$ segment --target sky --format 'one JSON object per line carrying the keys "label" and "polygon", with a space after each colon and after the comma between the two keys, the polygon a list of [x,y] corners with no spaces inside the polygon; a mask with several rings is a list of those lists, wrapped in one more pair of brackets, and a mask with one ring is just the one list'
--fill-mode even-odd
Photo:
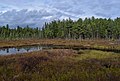
{"label": "sky", "polygon": [[45,22],[49,22],[53,20],[56,20],[61,19],[59,20],[65,19],[72,18],[70,19],[77,20],[78,18],[82,18],[94,16],[97,18],[113,18],[120,17],[120,0],[0,0],[0,26],[2,26],[8,24],[12,27],[15,27],[19,25],[24,27],[28,25],[32,27],[42,27]]}

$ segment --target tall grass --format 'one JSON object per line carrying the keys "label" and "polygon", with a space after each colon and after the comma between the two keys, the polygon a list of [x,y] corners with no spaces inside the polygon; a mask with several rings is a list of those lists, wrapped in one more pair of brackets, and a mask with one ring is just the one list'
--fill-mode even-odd
{"label": "tall grass", "polygon": [[88,51],[90,50],[84,51],[79,51],[79,52],[69,49],[53,49],[51,50],[46,50],[37,52],[33,52],[24,54],[16,55],[0,56],[0,81],[120,81],[120,55],[115,53],[110,52],[94,51]]}

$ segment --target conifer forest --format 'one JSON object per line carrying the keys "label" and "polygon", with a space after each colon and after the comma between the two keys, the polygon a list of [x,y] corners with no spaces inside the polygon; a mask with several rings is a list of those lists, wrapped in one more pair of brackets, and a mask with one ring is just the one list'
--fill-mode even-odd
{"label": "conifer forest", "polygon": [[44,38],[53,39],[57,38],[64,39],[120,39],[120,18],[112,19],[108,18],[110,19],[102,18],[98,18],[90,17],[92,18],[87,18],[83,19],[79,18],[79,19],[75,21],[71,19],[70,18],[65,20],[66,19],[60,20],[55,20],[48,23],[46,23],[42,26],[44,27],[39,27],[33,28],[28,26],[24,27],[16,26],[18,27],[14,28],[9,27],[9,24],[8,24],[5,26],[0,26],[0,38],[3,39],[11,39],[28,38],[36,38],[40,39]]}

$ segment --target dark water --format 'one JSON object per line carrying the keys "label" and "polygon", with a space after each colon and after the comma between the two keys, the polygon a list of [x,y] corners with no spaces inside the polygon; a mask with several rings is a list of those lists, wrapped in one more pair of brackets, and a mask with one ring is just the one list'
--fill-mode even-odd
{"label": "dark water", "polygon": [[19,47],[5,48],[0,48],[0,55],[7,55],[12,54],[25,53],[29,52],[42,50],[45,49],[50,49],[50,47],[46,46],[21,46],[23,47]]}
{"label": "dark water", "polygon": [[39,51],[45,49],[70,49],[77,50],[77,51],[81,49],[82,50],[97,50],[111,52],[120,53],[120,50],[112,49],[104,49],[92,48],[88,48],[90,49],[83,47],[85,48],[77,47],[71,47],[67,46],[69,47],[64,46],[60,45],[62,46],[58,45],[60,46],[50,45],[36,45],[32,46],[24,46],[18,47],[4,48],[0,48],[0,55],[5,55],[14,54],[25,53],[35,51]]}

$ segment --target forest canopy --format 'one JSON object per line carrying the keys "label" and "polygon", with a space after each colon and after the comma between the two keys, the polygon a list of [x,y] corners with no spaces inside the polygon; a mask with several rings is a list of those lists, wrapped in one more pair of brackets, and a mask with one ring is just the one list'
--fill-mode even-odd
{"label": "forest canopy", "polygon": [[65,20],[66,19],[60,20],[55,20],[51,22],[47,23],[46,22],[42,28],[35,27],[37,28],[32,28],[28,26],[24,27],[17,26],[16,28],[11,29],[8,24],[5,26],[0,26],[0,39],[10,39],[33,38],[47,38],[52,39],[56,38],[67,39],[120,39],[120,18],[113,19],[99,18],[92,17],[90,18],[84,18],[86,19],[79,18],[78,20],[74,21],[71,19],[70,18]]}

